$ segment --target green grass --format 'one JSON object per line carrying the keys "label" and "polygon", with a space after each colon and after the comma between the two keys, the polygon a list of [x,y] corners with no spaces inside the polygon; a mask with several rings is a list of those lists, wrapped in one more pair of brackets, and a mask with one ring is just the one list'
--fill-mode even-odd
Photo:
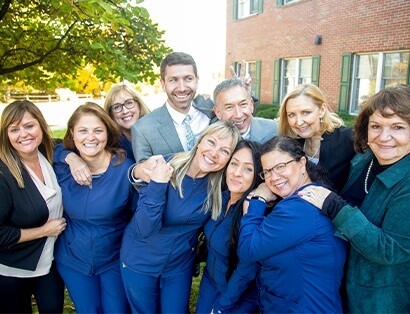
{"label": "green grass", "polygon": [[66,129],[61,129],[59,130],[53,130],[52,133],[52,137],[55,138],[63,139],[64,136],[66,132]]}
{"label": "green grass", "polygon": [[[198,295],[199,287],[201,276],[198,277],[194,277],[193,280],[192,284],[191,295],[189,305],[189,309],[190,313],[195,313],[196,306],[196,302]],[[74,306],[70,298],[67,290],[65,290],[65,298],[63,312],[65,314],[72,314],[76,313],[75,310]],[[39,314],[34,297],[32,300],[33,308],[33,313],[35,314]],[[203,270],[204,264],[201,264],[201,275]]]}

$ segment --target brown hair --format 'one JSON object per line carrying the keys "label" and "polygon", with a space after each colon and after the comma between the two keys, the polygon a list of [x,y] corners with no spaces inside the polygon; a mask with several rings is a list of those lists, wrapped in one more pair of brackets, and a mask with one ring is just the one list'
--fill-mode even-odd
{"label": "brown hair", "polygon": [[37,106],[27,100],[18,100],[20,101],[15,101],[6,106],[1,116],[0,135],[0,158],[2,161],[8,168],[11,173],[18,183],[19,187],[24,188],[24,184],[21,170],[22,164],[19,156],[17,152],[11,144],[8,135],[8,127],[13,123],[20,123],[25,113],[30,113],[32,117],[38,121],[43,134],[42,141],[39,148],[45,155],[48,161],[52,164],[53,154],[53,142],[50,133],[51,133],[48,125],[43,115]]}
{"label": "brown hair", "polygon": [[181,52],[172,52],[172,53],[166,56],[163,60],[160,65],[160,76],[163,81],[165,78],[166,67],[168,66],[179,65],[191,65],[193,68],[194,73],[195,77],[198,77],[196,63],[191,55]]}
{"label": "brown hair", "polygon": [[122,163],[126,157],[126,153],[123,149],[119,148],[120,146],[119,139],[121,135],[121,130],[118,124],[113,121],[103,109],[98,104],[91,102],[87,102],[84,104],[79,106],[74,112],[69,119],[67,125],[67,131],[64,137],[63,142],[65,148],[74,152],[79,155],[79,152],[74,144],[73,137],[73,130],[79,119],[85,115],[94,115],[104,124],[107,129],[107,143],[105,149],[114,154],[118,156],[118,164]]}
{"label": "brown hair", "polygon": [[367,143],[368,141],[368,131],[369,117],[378,110],[383,117],[389,117],[396,115],[405,121],[410,125],[410,86],[398,85],[391,87],[385,88],[369,98],[363,105],[361,110],[355,121],[353,129],[354,131],[354,147],[356,152],[363,153],[368,147]]}

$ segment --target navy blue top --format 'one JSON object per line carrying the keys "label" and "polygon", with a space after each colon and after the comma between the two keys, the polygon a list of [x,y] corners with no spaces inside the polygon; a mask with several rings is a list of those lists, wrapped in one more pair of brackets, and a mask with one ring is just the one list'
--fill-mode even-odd
{"label": "navy blue top", "polygon": [[126,151],[127,155],[127,157],[133,161],[134,164],[136,162],[135,159],[133,152],[132,145],[131,141],[128,140],[125,135],[122,134],[119,139],[119,140],[121,147],[122,148]]}
{"label": "navy blue top", "polygon": [[117,157],[113,158],[106,172],[97,177],[93,177],[92,187],[79,185],[74,180],[68,166],[63,160],[59,160],[60,155],[57,151],[54,158],[54,168],[63,194],[64,216],[68,222],[65,230],[57,239],[55,251],[55,258],[57,262],[65,265],[85,275],[99,274],[113,267],[118,267],[119,254],[123,232],[131,217],[133,210],[137,207],[138,193],[129,182],[127,176],[127,170],[134,163],[129,159],[125,159],[120,165],[114,166],[117,162]]}
{"label": "navy blue top", "polygon": [[131,221],[125,231],[121,251],[121,261],[133,271],[153,276],[159,276],[174,275],[192,268],[196,250],[198,231],[211,214],[205,213],[202,208],[207,195],[208,176],[194,179],[185,174],[182,184],[184,198],[180,197],[178,190],[174,189],[170,183],[158,183],[152,180],[147,184],[142,185],[137,209]]}
{"label": "navy blue top", "polygon": [[266,204],[258,200],[251,200],[247,214],[242,217],[239,241],[238,254],[241,259],[251,261],[259,261],[261,265],[260,282],[261,286],[260,297],[262,312],[272,313],[342,313],[342,307],[339,292],[346,255],[346,242],[334,235],[334,228],[330,219],[320,214],[320,210],[298,196],[296,193],[280,201],[268,216],[264,218]]}
{"label": "navy blue top", "polygon": [[227,283],[226,276],[229,266],[229,262],[228,257],[230,248],[230,240],[231,236],[230,232],[234,211],[233,212],[234,203],[230,208],[225,217],[225,214],[230,195],[229,191],[223,192],[223,209],[221,215],[215,220],[209,219],[204,227],[204,234],[205,234],[208,251],[203,277],[204,275],[211,281],[215,288],[221,295],[213,307],[222,311],[226,311],[231,307],[235,306],[237,302],[247,301],[254,302],[257,308],[257,297],[258,293],[255,280],[259,266],[254,262],[247,262],[239,261],[236,269]]}

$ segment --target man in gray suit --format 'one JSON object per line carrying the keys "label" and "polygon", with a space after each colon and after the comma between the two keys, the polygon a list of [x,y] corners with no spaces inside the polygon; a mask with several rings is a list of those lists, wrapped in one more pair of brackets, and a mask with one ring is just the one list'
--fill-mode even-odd
{"label": "man in gray suit", "polygon": [[[233,121],[244,138],[263,143],[277,134],[277,123],[272,120],[253,117],[254,101],[247,90],[247,86],[242,78],[234,78],[226,79],[217,86],[214,92],[215,107],[213,102],[200,96],[194,99],[197,88],[198,80],[197,70],[195,62],[191,56],[180,52],[174,52],[167,56],[163,61],[160,68],[162,89],[167,93],[167,100],[164,105],[138,120],[131,128],[133,150],[137,165],[131,173],[133,180],[140,178],[148,182],[150,172],[156,164],[154,155],[167,155],[189,150],[183,124],[184,117],[191,116],[190,126],[196,138],[211,123],[219,119]],[[140,163],[149,158],[149,163]]]}
{"label": "man in gray suit", "polygon": [[243,138],[258,142],[262,144],[277,134],[278,125],[276,121],[270,119],[266,119],[253,116],[254,108],[254,101],[248,91],[247,87],[241,79],[233,77],[226,79],[217,85],[214,91],[213,97],[215,105],[214,109],[217,119],[222,120],[228,120],[234,122],[241,134]]}
{"label": "man in gray suit", "polygon": [[200,133],[209,125],[212,118],[214,118],[213,105],[211,99],[207,100],[200,96],[194,99],[198,85],[198,77],[196,64],[192,56],[181,52],[174,52],[165,57],[160,66],[160,72],[162,89],[167,93],[167,102],[161,107],[156,109],[149,114],[138,120],[131,128],[133,151],[137,163],[142,161],[154,155],[166,155],[183,151],[187,151],[189,149],[186,137],[186,131],[185,118],[189,115],[189,126],[196,140]]}

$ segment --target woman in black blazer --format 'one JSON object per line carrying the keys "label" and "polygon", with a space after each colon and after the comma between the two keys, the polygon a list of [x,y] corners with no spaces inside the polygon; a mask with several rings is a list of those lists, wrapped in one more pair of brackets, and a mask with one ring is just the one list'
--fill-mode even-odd
{"label": "woman in black blazer", "polygon": [[336,190],[341,191],[347,181],[350,168],[350,162],[355,155],[353,144],[353,133],[351,128],[344,127],[344,122],[336,113],[332,112],[321,90],[315,84],[300,84],[288,93],[282,102],[280,110],[279,129],[279,135],[288,136],[292,138],[299,139],[308,159],[321,166],[328,171],[329,177]]}
{"label": "woman in black blazer", "polygon": [[53,145],[47,124],[40,110],[31,102],[25,100],[12,102],[3,111],[0,124],[0,313],[32,313],[31,296],[35,296],[40,313],[62,313],[64,300],[64,286],[53,262],[54,243],[58,235],[64,230],[66,225],[65,220],[62,216],[62,194],[51,165]]}

